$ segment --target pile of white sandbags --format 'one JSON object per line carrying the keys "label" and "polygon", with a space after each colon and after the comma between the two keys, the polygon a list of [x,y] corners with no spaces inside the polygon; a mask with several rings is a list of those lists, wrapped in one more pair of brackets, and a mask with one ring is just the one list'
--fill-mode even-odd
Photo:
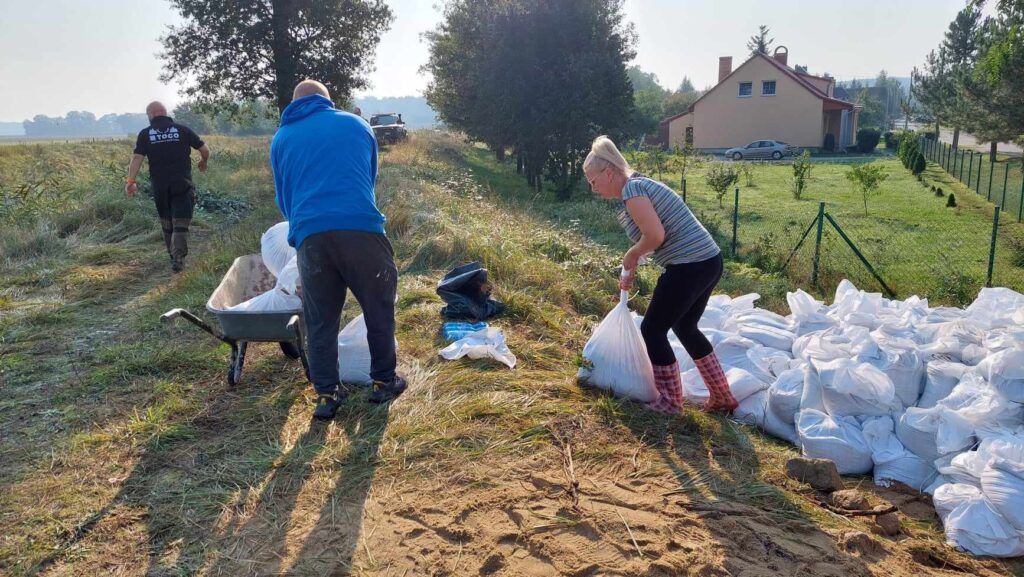
{"label": "pile of white sandbags", "polygon": [[[949,543],[974,554],[1006,557],[1024,554],[1024,296],[1006,288],[984,289],[969,308],[929,307],[928,301],[915,297],[899,302],[859,290],[847,281],[842,281],[830,306],[801,291],[786,295],[792,313],[785,317],[753,306],[759,295],[753,294],[733,299],[722,295],[713,296],[699,325],[714,345],[740,406],[733,417],[799,446],[805,456],[832,459],[842,474],[873,474],[875,483],[887,487],[893,480],[933,494]],[[688,356],[673,335],[672,342],[683,371],[684,393],[699,402],[708,395]]]}

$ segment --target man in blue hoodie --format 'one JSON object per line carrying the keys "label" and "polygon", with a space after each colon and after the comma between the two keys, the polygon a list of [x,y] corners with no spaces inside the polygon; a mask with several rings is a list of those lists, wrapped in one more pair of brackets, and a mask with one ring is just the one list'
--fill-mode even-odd
{"label": "man in blue hoodie", "polygon": [[339,380],[337,337],[347,289],[352,291],[362,309],[367,327],[373,385],[370,402],[381,403],[397,397],[407,387],[404,379],[396,374],[395,324],[394,311],[398,275],[391,245],[384,233],[384,217],[376,207],[374,188],[377,172],[377,147],[373,132],[364,119],[335,108],[324,84],[306,79],[296,86],[292,101],[281,114],[281,124],[270,145],[277,205],[289,223],[289,243],[297,249],[304,315],[309,343],[308,356],[311,380],[318,395],[313,417],[330,421],[348,394]]}

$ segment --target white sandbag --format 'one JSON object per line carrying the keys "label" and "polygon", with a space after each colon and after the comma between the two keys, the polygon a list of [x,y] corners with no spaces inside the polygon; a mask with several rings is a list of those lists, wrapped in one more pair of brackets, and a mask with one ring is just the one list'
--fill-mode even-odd
{"label": "white sandbag", "polygon": [[743,337],[734,335],[728,337],[715,347],[715,353],[721,364],[726,368],[735,368],[753,369],[753,364],[747,354],[750,349],[759,345],[751,340]]}
{"label": "white sandbag", "polygon": [[[360,314],[345,325],[338,335],[338,367],[340,380],[344,383],[367,385],[373,383],[370,375],[371,365],[371,357],[367,337],[368,332],[364,316]],[[396,351],[398,347],[398,341],[396,337],[395,342]]]}
{"label": "white sandbag", "polygon": [[958,362],[962,362],[961,352],[964,345],[956,339],[951,337],[945,337],[933,340],[923,345],[918,349],[924,362],[930,362],[933,360],[952,360]]}
{"label": "white sandbag", "polygon": [[921,396],[916,406],[923,408],[933,407],[941,400],[947,398],[969,368],[969,367],[961,363],[942,360],[934,360],[927,363],[925,382]]}
{"label": "white sandbag", "polygon": [[1024,463],[1000,458],[996,458],[989,462],[982,474],[981,479],[982,492],[1005,519],[1019,531],[1024,531]]}
{"label": "white sandbag", "polygon": [[864,438],[859,423],[852,417],[836,417],[811,409],[803,409],[798,415],[796,426],[800,439],[803,455],[810,458],[823,458],[832,460],[841,474],[866,474],[872,470],[871,450]]}
{"label": "white sandbag", "polygon": [[981,473],[984,469],[986,463],[981,463],[977,451],[968,450],[963,452],[945,455],[934,461],[937,471],[951,482],[958,484],[969,485],[981,488]]}
{"label": "white sandbag", "polygon": [[226,308],[226,310],[231,311],[266,312],[279,312],[300,311],[302,307],[301,299],[297,296],[285,292],[279,287],[278,286],[253,298],[236,305]]}
{"label": "white sandbag", "polygon": [[727,313],[719,307],[713,307],[710,303],[704,311],[701,318],[698,322],[698,328],[703,329],[720,329],[728,317]]}
{"label": "white sandbag", "polygon": [[281,272],[296,255],[296,250],[288,244],[289,223],[285,221],[276,224],[269,228],[261,237],[261,254],[264,264],[274,276],[279,278]]}
{"label": "white sandbag", "polygon": [[990,352],[987,348],[982,345],[972,344],[967,344],[962,349],[960,353],[960,357],[963,363],[970,366],[975,366],[982,362],[985,358],[989,356]]}
{"label": "white sandbag", "polygon": [[1008,325],[1014,323],[1014,315],[1024,308],[1024,295],[1004,287],[982,288],[974,302],[966,308],[966,313],[980,325],[986,329],[990,329]]}
{"label": "white sandbag", "polygon": [[809,366],[805,365],[801,367],[785,371],[769,386],[768,394],[769,410],[784,423],[791,424],[795,423],[796,414],[800,409],[804,386],[805,376],[805,371],[811,370]]}
{"label": "white sandbag", "polygon": [[283,268],[277,276],[276,287],[279,288],[292,295],[297,295],[300,282],[300,274],[298,268],[298,264],[297,257],[293,257]]}
{"label": "white sandbag", "polygon": [[739,407],[733,412],[733,418],[739,422],[749,424],[757,427],[766,433],[777,438],[784,440],[794,445],[799,445],[799,438],[793,425],[783,422],[774,415],[768,406],[768,392],[764,390],[751,395],[739,403]]}
{"label": "white sandbag", "polygon": [[795,292],[787,292],[786,298],[791,310],[794,323],[794,332],[799,336],[833,327],[838,322],[827,315],[828,308],[803,290],[799,289]]}
{"label": "white sandbag", "polygon": [[740,336],[747,338],[767,347],[774,349],[788,351],[792,350],[795,334],[787,330],[766,325],[742,325],[737,332]]}
{"label": "white sandbag", "polygon": [[439,352],[440,356],[448,360],[453,360],[466,356],[472,359],[482,359],[487,358],[497,360],[512,369],[515,367],[517,360],[506,344],[504,334],[501,329],[491,326],[482,330],[470,333],[461,339],[454,341]]}
{"label": "white sandbag", "polygon": [[631,317],[628,307],[628,291],[621,291],[619,302],[600,323],[583,349],[583,356],[589,365],[580,368],[578,377],[592,386],[611,390],[617,394],[643,402],[655,401],[659,394],[654,385],[653,369],[641,335]]}
{"label": "white sandbag", "polygon": [[946,515],[944,524],[947,544],[958,547],[978,556],[1013,557],[1024,555],[1024,536],[999,513],[991,502],[982,494],[966,497]]}
{"label": "white sandbag", "polygon": [[903,407],[915,406],[921,394],[924,382],[925,366],[916,350],[888,348],[880,345],[879,355],[873,359],[867,359],[866,361],[880,370],[888,377],[893,384],[896,396]]}
{"label": "white sandbag", "polygon": [[1018,312],[1022,320],[1014,325],[993,330],[987,333],[983,343],[983,347],[988,350],[991,355],[1009,349],[1019,349],[1024,348],[1024,307]]}
{"label": "white sandbag", "polygon": [[750,293],[739,297],[731,298],[725,295],[718,295],[712,296],[709,302],[716,300],[716,297],[722,297],[720,308],[726,312],[729,316],[737,315],[745,311],[754,309],[754,304],[761,296],[757,293]]}
{"label": "white sandbag", "polygon": [[887,415],[901,408],[899,400],[896,398],[894,385],[887,375],[871,364],[861,363],[848,359],[838,359],[826,362],[814,361],[813,365],[818,372],[821,385],[823,402],[829,414],[835,416],[868,416]]}
{"label": "white sandbag", "polygon": [[983,496],[981,490],[977,487],[972,485],[953,483],[947,483],[935,489],[933,493],[933,505],[940,519],[944,522],[948,515],[962,503],[970,499],[977,499]]}
{"label": "white sandbag", "polygon": [[894,434],[894,424],[892,418],[888,416],[868,418],[862,425],[863,435],[870,449],[874,465],[873,476],[875,484],[884,487],[889,487],[892,481],[897,481],[917,490],[921,490],[930,485],[938,474],[932,463],[920,458],[907,450]]}
{"label": "white sandbag", "polygon": [[[1018,403],[1024,403],[1024,348],[1011,348],[995,353],[981,361],[976,368],[976,372],[984,377],[988,383],[1009,400]],[[1024,347],[1024,343],[1020,345]]]}
{"label": "white sandbag", "polygon": [[681,376],[683,388],[683,396],[688,402],[701,406],[709,399],[710,394],[697,368],[693,368],[682,373]]}
{"label": "white sandbag", "polygon": [[853,355],[850,340],[842,335],[841,331],[838,327],[829,330],[808,334],[797,338],[794,342],[792,350],[795,358],[800,358],[808,362],[815,360],[827,361],[842,358],[850,359]]}
{"label": "white sandbag", "polygon": [[740,313],[730,317],[723,326],[723,330],[737,331],[740,327],[754,325],[768,326],[790,332],[792,331],[793,325],[791,320],[774,312],[763,309],[754,308]]}
{"label": "white sandbag", "polygon": [[823,412],[826,411],[822,398],[822,392],[819,377],[812,364],[808,364],[807,368],[804,372],[804,383],[801,395],[800,406],[801,410],[806,409],[812,409]]}
{"label": "white sandbag", "polygon": [[965,318],[948,322],[940,326],[936,332],[934,338],[938,340],[947,338],[954,339],[962,345],[973,344],[979,345],[984,343],[985,333],[981,325],[974,318]]}
{"label": "white sandbag", "polygon": [[965,446],[966,440],[956,438],[953,433],[961,434],[960,428],[969,427],[971,433],[980,428],[997,428],[1001,426],[1015,426],[1021,422],[1021,404],[1011,402],[996,389],[988,384],[981,376],[968,372],[947,398],[938,402],[937,407],[946,407],[952,415],[945,415],[944,420],[952,426],[946,435],[940,426],[937,438],[938,450],[947,452],[954,450],[953,445]]}
{"label": "white sandbag", "polygon": [[895,433],[899,441],[910,451],[917,456],[927,461],[933,461],[940,456],[936,443],[936,433],[941,422],[940,409],[932,408],[925,409],[910,407],[896,420]]}
{"label": "white sandbag", "polygon": [[952,484],[945,477],[939,474],[931,484],[927,487],[922,490],[925,493],[929,495],[935,495],[937,489],[947,484]]}
{"label": "white sandbag", "polygon": [[768,384],[756,377],[746,370],[737,368],[732,368],[724,372],[734,398],[739,402],[758,392],[768,389]]}
{"label": "white sandbag", "polygon": [[766,378],[762,378],[761,374],[753,373],[767,382],[773,382],[779,375],[788,370],[793,362],[792,355],[785,351],[778,350],[763,346],[755,346],[747,351],[748,358],[752,363]]}

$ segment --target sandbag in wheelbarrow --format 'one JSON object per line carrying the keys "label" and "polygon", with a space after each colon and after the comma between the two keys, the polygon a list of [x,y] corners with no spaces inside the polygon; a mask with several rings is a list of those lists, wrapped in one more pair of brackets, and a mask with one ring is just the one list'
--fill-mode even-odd
{"label": "sandbag in wheelbarrow", "polygon": [[439,281],[436,292],[447,304],[440,311],[444,317],[454,319],[471,319],[477,321],[482,321],[499,314],[505,310],[505,304],[490,298],[493,286],[488,282],[487,271],[479,262],[472,262],[455,268],[449,272]]}

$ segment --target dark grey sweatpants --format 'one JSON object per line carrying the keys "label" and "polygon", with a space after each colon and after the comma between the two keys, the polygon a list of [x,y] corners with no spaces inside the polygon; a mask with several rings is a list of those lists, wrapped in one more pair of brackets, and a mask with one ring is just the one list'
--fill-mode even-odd
{"label": "dark grey sweatpants", "polygon": [[315,234],[303,240],[298,250],[298,263],[302,286],[303,313],[309,342],[308,358],[311,378],[317,393],[332,394],[339,385],[337,338],[340,326],[340,317],[346,298],[346,289],[351,290],[363,311],[368,331],[367,336],[371,358],[370,376],[375,380],[388,381],[394,377],[396,364],[394,307],[398,275],[390,242],[384,234],[359,231],[339,230]]}

